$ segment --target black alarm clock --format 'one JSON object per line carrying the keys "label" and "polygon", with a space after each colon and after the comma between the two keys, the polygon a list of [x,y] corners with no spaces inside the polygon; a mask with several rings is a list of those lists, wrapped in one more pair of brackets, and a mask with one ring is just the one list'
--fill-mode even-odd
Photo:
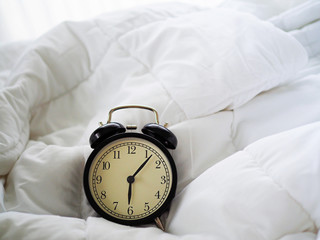
{"label": "black alarm clock", "polygon": [[[150,107],[144,106],[131,105],[117,107],[110,110],[108,121],[95,130],[90,137],[90,144],[93,150],[88,158],[84,169],[83,182],[84,190],[87,198],[92,207],[99,215],[108,220],[118,223],[128,225],[139,225],[149,223],[155,221],[159,228],[164,229],[159,217],[168,209],[171,202],[175,195],[177,183],[177,173],[174,161],[168,149],[175,149],[177,145],[177,139],[173,133],[165,127],[159,124],[158,114],[156,110]],[[150,110],[155,114],[155,123],[151,123],[147,124],[141,129],[142,133],[129,131],[137,128],[132,125],[125,127],[120,123],[116,122],[111,122],[112,113],[117,110],[126,108],[136,108]]]}

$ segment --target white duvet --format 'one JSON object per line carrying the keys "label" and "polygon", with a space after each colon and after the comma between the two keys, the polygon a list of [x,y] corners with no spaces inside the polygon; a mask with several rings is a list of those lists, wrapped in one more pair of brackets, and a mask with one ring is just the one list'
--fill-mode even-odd
{"label": "white duvet", "polygon": [[[233,10],[226,6],[213,9],[181,4],[164,4],[106,14],[84,22],[66,22],[56,27],[39,39],[23,47],[16,45],[16,49],[24,49],[24,53],[15,55],[10,46],[2,47],[0,108],[0,239],[247,239],[279,239],[283,240],[316,239],[320,224],[320,112],[319,15],[314,9],[320,9],[318,1],[310,1],[265,21],[244,11]],[[158,110],[161,124],[167,123],[178,139],[178,148],[172,152],[178,171],[178,189],[169,212],[162,216],[166,226],[166,233],[152,225],[132,227],[115,224],[97,216],[87,202],[82,189],[82,177],[85,161],[91,150],[88,141],[90,135],[98,126],[98,121],[106,122],[109,109],[124,104],[140,104],[152,106]],[[122,111],[115,114],[113,120],[126,124],[136,124],[140,127],[153,120],[153,116],[141,111]],[[292,18],[297,21],[290,25]]]}

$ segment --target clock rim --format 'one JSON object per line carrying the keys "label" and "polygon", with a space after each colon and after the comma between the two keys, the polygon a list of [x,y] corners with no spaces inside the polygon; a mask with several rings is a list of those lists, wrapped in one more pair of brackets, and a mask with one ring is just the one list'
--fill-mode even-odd
{"label": "clock rim", "polygon": [[[120,133],[112,136],[102,141],[91,153],[86,161],[84,170],[83,175],[83,186],[86,197],[93,209],[102,217],[106,219],[120,224],[133,226],[145,224],[153,222],[156,218],[161,216],[165,211],[169,209],[171,202],[174,198],[177,186],[177,172],[176,168],[175,163],[170,153],[166,147],[162,143],[156,139],[150,136],[144,134],[131,132],[132,133]],[[100,208],[93,198],[89,185],[89,171],[93,161],[95,157],[100,151],[104,147],[108,144],[116,140],[123,138],[129,138],[131,137],[141,138],[148,141],[149,141],[157,146],[161,150],[168,160],[171,168],[172,174],[172,185],[167,197],[163,203],[158,210],[148,216],[144,218],[132,220],[119,219],[110,215]]]}

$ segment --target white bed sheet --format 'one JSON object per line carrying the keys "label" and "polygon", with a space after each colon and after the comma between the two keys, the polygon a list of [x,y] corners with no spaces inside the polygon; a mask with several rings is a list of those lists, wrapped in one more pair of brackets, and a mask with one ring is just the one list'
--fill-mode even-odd
{"label": "white bed sheet", "polygon": [[[127,239],[217,239],[316,239],[320,221],[319,198],[319,144],[320,96],[320,60],[316,37],[305,39],[304,35],[317,36],[317,15],[313,13],[311,23],[306,26],[304,20],[284,32],[248,14],[222,9],[211,10],[200,7],[176,4],[156,6],[100,16],[94,21],[62,24],[32,44],[17,45],[16,49],[25,49],[26,53],[14,68],[11,63],[20,58],[19,53],[1,64],[2,87],[1,98],[1,141],[0,228],[0,239]],[[150,104],[159,110],[161,122],[167,122],[180,141],[178,147],[173,153],[177,165],[179,178],[177,194],[166,220],[167,234],[151,225],[136,228],[118,225],[97,217],[87,203],[82,190],[82,171],[85,159],[89,153],[88,136],[97,127],[96,123],[106,118],[108,108],[127,103]],[[118,114],[114,119],[125,124],[135,120],[141,128],[149,116],[136,111],[135,119],[125,114]],[[296,16],[298,6],[269,20],[275,24]],[[219,60],[228,50],[235,62]],[[304,13],[315,7],[316,1],[310,1],[304,7]],[[208,51],[198,51],[200,43],[208,47]],[[227,26],[227,31],[220,35],[215,32]],[[240,98],[229,97],[238,91]],[[199,91],[189,91],[193,86],[199,87]],[[7,47],[0,50],[10,56]],[[219,103],[224,96],[226,100],[224,104]],[[174,80],[182,76],[185,81]],[[220,24],[208,24],[220,20]],[[202,92],[208,93],[200,99]]]}

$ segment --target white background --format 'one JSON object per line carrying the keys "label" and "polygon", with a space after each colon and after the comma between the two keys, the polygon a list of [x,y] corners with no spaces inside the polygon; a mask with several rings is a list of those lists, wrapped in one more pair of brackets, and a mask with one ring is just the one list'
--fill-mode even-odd
{"label": "white background", "polygon": [[[91,18],[106,12],[114,11],[149,4],[168,2],[171,0],[0,0],[0,43],[4,43],[23,40],[32,39],[41,35],[62,21],[69,20],[77,21]],[[178,0],[181,2],[191,3],[205,5],[215,5],[222,1],[220,0]]]}

